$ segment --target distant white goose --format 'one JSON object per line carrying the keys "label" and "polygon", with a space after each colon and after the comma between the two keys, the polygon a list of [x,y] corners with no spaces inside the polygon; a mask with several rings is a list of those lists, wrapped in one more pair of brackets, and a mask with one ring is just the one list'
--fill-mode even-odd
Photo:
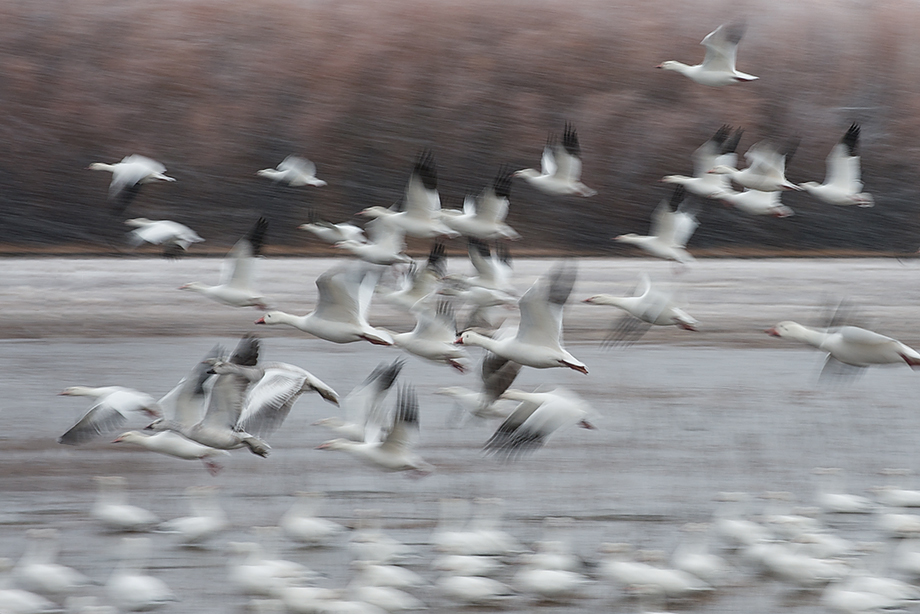
{"label": "distant white goose", "polygon": [[165,244],[163,255],[168,258],[174,258],[180,256],[188,249],[191,244],[205,241],[195,231],[184,225],[170,220],[150,220],[146,218],[134,218],[125,221],[125,224],[135,228],[129,235],[129,243],[135,248],[145,242],[157,245]]}
{"label": "distant white goose", "polygon": [[345,412],[345,419],[336,417],[321,419],[313,424],[329,428],[338,435],[353,441],[362,442],[368,439],[375,439],[385,427],[383,401],[399,374],[404,364],[403,360],[399,359],[390,364],[382,363],[376,367],[363,383],[353,389],[345,398],[341,404]]}
{"label": "distant white goose", "polygon": [[362,243],[366,241],[363,230],[359,227],[349,223],[333,224],[330,222],[319,219],[314,210],[310,208],[309,215],[309,222],[298,226],[299,229],[310,232],[323,241],[331,244],[335,244],[341,241],[352,240]]}
{"label": "distant white goose", "polygon": [[470,357],[465,350],[454,343],[457,337],[457,329],[453,309],[447,301],[441,300],[434,307],[426,302],[419,302],[411,310],[417,321],[416,327],[412,331],[405,333],[390,333],[394,343],[398,347],[412,354],[433,362],[447,364],[463,374],[468,367]]}
{"label": "distant white goose", "polygon": [[153,452],[186,460],[201,460],[211,475],[216,475],[224,468],[215,458],[230,455],[228,451],[209,447],[191,440],[174,431],[163,431],[148,435],[136,430],[121,433],[112,443],[127,443],[136,445]]}
{"label": "distant white goose", "polygon": [[451,387],[438,389],[435,393],[452,397],[460,411],[464,410],[471,416],[483,419],[497,418],[504,419],[509,415],[513,408],[505,406],[499,402],[499,398],[509,387],[520,372],[522,365],[487,351],[482,360],[480,371],[482,392],[473,392],[461,387]]}
{"label": "distant white goose", "polygon": [[[58,551],[59,535],[57,529],[50,528],[46,529],[31,529],[26,532],[27,541],[26,550],[12,571],[12,577],[21,589],[47,596],[60,602],[80,589],[91,584],[90,580],[79,572],[69,567],[56,563]],[[0,604],[0,610],[4,610],[1,602]]]}
{"label": "distant white goose", "polygon": [[210,486],[194,486],[186,488],[185,493],[189,501],[191,515],[174,519],[160,524],[157,528],[158,532],[174,534],[178,536],[184,546],[196,546],[201,544],[229,528],[230,523],[217,498],[218,491],[217,487]]}
{"label": "distant white goose", "polygon": [[812,182],[801,183],[800,187],[813,196],[824,202],[834,205],[855,205],[861,207],[874,207],[874,200],[871,194],[862,192],[863,184],[860,177],[860,158],[858,154],[858,141],[861,129],[857,123],[853,123],[844,135],[839,143],[833,147],[826,160],[826,176],[823,184]]}
{"label": "distant white goose", "polygon": [[669,202],[663,199],[652,215],[650,235],[642,236],[632,233],[616,236],[613,240],[634,245],[656,257],[685,264],[694,261],[693,256],[684,248],[698,225],[694,214],[682,208],[685,192],[684,186],[677,186]]}
{"label": "distant white goose", "polygon": [[[10,588],[8,578],[2,578],[0,582],[0,611],[11,614],[58,614],[63,611],[60,606],[46,598],[32,592],[16,588]],[[8,571],[14,566],[9,559],[0,558],[0,573]]]}
{"label": "distant white goose", "polygon": [[518,390],[508,390],[501,397],[521,401],[519,405],[498,428],[483,448],[485,452],[509,458],[542,447],[550,436],[558,430],[571,425],[577,425],[586,429],[596,429],[588,420],[589,414],[593,411],[589,405],[575,394],[563,388],[557,388],[549,392],[526,392]]}
{"label": "distant white goose", "polygon": [[333,521],[318,516],[319,509],[326,496],[321,492],[298,492],[296,501],[280,520],[279,526],[287,537],[304,546],[313,547],[328,545],[332,539],[345,532],[345,527]]}
{"label": "distant white goose", "polygon": [[428,260],[424,267],[420,267],[413,261],[403,278],[403,283],[400,289],[390,292],[378,292],[384,300],[408,310],[437,290],[439,281],[443,278],[446,272],[446,261],[444,244],[440,242],[435,242],[429,252]]}
{"label": "distant white goose", "polygon": [[277,183],[285,183],[290,186],[297,187],[308,185],[318,187],[328,185],[325,181],[316,178],[316,168],[314,163],[307,159],[293,155],[289,155],[274,169],[265,169],[257,171],[257,175],[267,178]]}
{"label": "distant white goose", "polygon": [[406,247],[404,237],[406,232],[388,217],[384,217],[370,221],[366,226],[368,241],[360,241],[354,238],[342,240],[336,243],[334,247],[347,251],[362,260],[371,264],[386,266],[397,264],[407,264],[412,263],[412,259],[404,253]]}
{"label": "distant white goose", "polygon": [[691,157],[694,168],[693,176],[669,175],[662,178],[661,182],[683,185],[687,191],[695,195],[706,198],[713,198],[720,192],[730,189],[730,182],[726,176],[709,173],[711,169],[718,165],[735,166],[737,158],[735,151],[744,131],[740,128],[731,133],[731,126],[723,125],[710,139],[694,151]]}
{"label": "distant white goose", "polygon": [[437,169],[433,155],[429,150],[420,155],[412,171],[405,193],[402,211],[376,206],[362,210],[359,214],[374,218],[383,218],[410,236],[420,238],[434,238],[440,236],[456,237],[460,235],[442,222],[440,198],[437,189]]}
{"label": "distant white goose", "polygon": [[663,568],[641,561],[633,560],[631,553],[633,549],[627,544],[602,544],[600,548],[605,557],[600,566],[600,574],[629,590],[641,587],[651,594],[666,598],[680,599],[702,594],[712,590],[711,586],[695,576],[681,570]]}
{"label": "distant white goose", "polygon": [[586,197],[594,196],[598,193],[584,184],[580,181],[582,168],[580,147],[577,133],[573,125],[566,123],[564,130],[562,143],[548,142],[544,149],[539,172],[531,168],[523,169],[515,172],[512,176],[522,178],[535,188],[547,194],[558,196],[565,195],[576,195]]}
{"label": "distant white goose", "polygon": [[716,587],[724,585],[728,579],[731,568],[726,560],[710,551],[707,531],[710,525],[699,523],[693,523],[682,526],[686,536],[672,554],[671,562],[674,567],[691,574]]}
{"label": "distant white goose", "polygon": [[268,223],[266,219],[261,217],[246,236],[238,241],[225,258],[220,283],[215,286],[208,286],[198,282],[184,284],[180,289],[198,292],[216,301],[230,306],[239,307],[253,306],[260,309],[268,309],[267,300],[255,288],[255,271],[257,259],[261,254]]}
{"label": "distant white goose", "polygon": [[410,471],[420,476],[424,476],[434,471],[434,466],[426,462],[416,453],[412,449],[418,434],[419,423],[417,395],[413,389],[404,386],[399,391],[392,428],[383,440],[356,442],[345,439],[334,439],[321,445],[318,449],[343,451],[354,457],[379,469],[390,472]]}
{"label": "distant white goose", "polygon": [[462,235],[485,241],[504,239],[518,240],[521,236],[504,221],[508,213],[512,174],[513,173],[503,168],[490,185],[485,188],[478,198],[466,196],[462,211],[452,210],[442,210],[441,215],[445,224]]}
{"label": "distant white goose", "polygon": [[591,583],[586,577],[579,573],[561,569],[546,569],[526,566],[516,573],[512,583],[522,593],[531,595],[541,600],[556,602],[566,602],[572,599],[585,596],[584,589]]}
{"label": "distant white goose", "polygon": [[702,64],[690,66],[677,61],[669,60],[657,66],[661,69],[676,71],[703,85],[719,87],[739,82],[758,80],[756,76],[737,71],[735,67],[737,48],[746,28],[744,23],[722,24],[699,43],[707,48]]}
{"label": "distant white goose", "polygon": [[271,553],[267,553],[261,544],[256,542],[230,542],[227,575],[228,582],[239,592],[244,594],[270,597],[278,594],[279,590],[287,586],[315,580],[318,575],[302,565],[291,561],[275,559]]}
{"label": "distant white goose", "polygon": [[649,276],[643,273],[632,297],[617,297],[605,294],[596,295],[583,301],[588,304],[616,306],[626,312],[622,318],[614,323],[605,343],[615,345],[627,345],[639,339],[652,325],[661,326],[676,326],[685,330],[697,331],[698,321],[678,306],[672,293],[653,288]]}
{"label": "distant white goose", "polygon": [[123,537],[121,544],[121,561],[110,576],[105,586],[106,596],[121,612],[150,611],[165,606],[170,602],[179,600],[161,579],[143,574],[151,547],[149,538],[141,537]]}
{"label": "distant white goose", "polygon": [[741,193],[729,189],[716,193],[711,197],[721,201],[728,206],[732,206],[750,215],[763,215],[783,218],[793,216],[795,211],[781,203],[781,192],[777,191],[765,192],[758,190],[745,189]]}
{"label": "distant white goose", "polygon": [[120,476],[98,476],[94,478],[98,486],[98,494],[89,514],[111,530],[120,531],[144,531],[149,529],[160,522],[159,518],[147,510],[127,503],[127,495],[125,491],[126,479]]}
{"label": "distant white goose", "polygon": [[160,163],[144,156],[135,154],[123,158],[119,163],[111,164],[97,162],[89,165],[87,169],[92,170],[108,171],[113,173],[108,194],[109,199],[114,202],[112,210],[113,214],[121,214],[131,203],[137,195],[142,184],[158,181],[174,182],[175,178],[164,175],[166,167]]}
{"label": "distant white goose", "polygon": [[495,606],[511,599],[515,596],[515,592],[506,585],[494,579],[477,576],[445,575],[436,582],[439,593],[452,601],[467,605],[482,606]]}
{"label": "distant white goose", "polygon": [[842,469],[834,467],[834,468],[819,467],[814,469],[813,473],[817,476],[817,490],[814,502],[826,513],[850,514],[865,514],[875,512],[876,506],[869,498],[844,492],[842,482]]}
{"label": "distant white goose", "polygon": [[856,367],[867,367],[871,365],[896,364],[906,363],[913,369],[920,369],[920,353],[897,340],[865,329],[852,326],[846,326],[824,330],[807,327],[792,321],[784,321],[767,330],[768,334],[778,337],[787,338],[806,343],[828,353],[825,369],[834,368],[833,361]]}
{"label": "distant white goose", "polygon": [[65,389],[59,394],[65,396],[86,396],[96,400],[79,420],[62,435],[58,439],[58,443],[69,445],[78,445],[89,441],[98,436],[115,431],[127,422],[129,413],[139,413],[155,419],[162,416],[162,412],[156,400],[149,395],[133,389],[115,386],[99,387],[73,386]]}
{"label": "distant white goose", "polygon": [[315,310],[304,316],[296,316],[280,311],[269,311],[255,324],[286,324],[320,338],[337,343],[349,343],[364,340],[376,345],[393,345],[392,338],[385,332],[371,327],[366,319],[372,297],[381,272],[364,266],[336,266],[320,275],[315,281],[319,293]]}
{"label": "distant white goose", "polygon": [[519,301],[521,319],[516,336],[503,339],[493,339],[471,331],[465,331],[459,336],[457,343],[481,346],[495,354],[523,365],[538,368],[565,367],[587,374],[587,367],[562,347],[561,343],[564,306],[575,283],[577,270],[574,264],[562,262],[536,281]]}
{"label": "distant white goose", "polygon": [[726,165],[719,165],[712,168],[709,172],[714,174],[727,175],[736,183],[748,189],[764,191],[800,190],[804,189],[785,179],[785,167],[795,153],[795,145],[787,147],[785,151],[779,151],[776,146],[766,141],[761,141],[751,146],[744,155],[750,166],[742,170]]}

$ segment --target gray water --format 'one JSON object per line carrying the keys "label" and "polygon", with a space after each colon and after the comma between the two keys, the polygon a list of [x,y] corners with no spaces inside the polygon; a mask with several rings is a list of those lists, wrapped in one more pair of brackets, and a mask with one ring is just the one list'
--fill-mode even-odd
{"label": "gray water", "polygon": [[[60,561],[104,583],[114,565],[118,536],[105,533],[87,514],[95,495],[92,475],[122,475],[128,479],[131,501],[167,519],[188,515],[183,490],[190,485],[218,484],[222,504],[235,527],[202,549],[182,549],[167,535],[153,535],[152,574],[165,580],[181,599],[163,612],[224,612],[244,607],[248,600],[225,584],[226,542],[251,540],[250,527],[276,524],[301,489],[327,492],[323,516],[354,527],[358,509],[379,508],[385,532],[416,546],[421,556],[413,568],[433,582],[428,566],[435,554],[427,542],[437,520],[440,497],[502,497],[506,505],[505,529],[526,544],[541,538],[541,521],[548,516],[572,516],[574,551],[592,561],[601,542],[622,542],[670,553],[680,540],[682,524],[709,520],[719,491],[790,491],[798,503],[808,505],[815,494],[813,468],[835,466],[845,469],[847,491],[862,494],[885,480],[877,473],[885,467],[917,467],[920,418],[914,408],[918,375],[905,368],[875,368],[844,389],[817,386],[822,357],[810,349],[764,335],[761,329],[777,320],[814,318],[821,294],[845,287],[884,332],[910,339],[915,272],[895,261],[707,261],[678,276],[703,332],[657,331],[632,348],[604,351],[597,346],[612,311],[573,303],[565,318],[571,352],[589,366],[590,374],[525,368],[514,386],[528,390],[542,384],[567,386],[593,404],[598,430],[569,429],[556,434],[545,448],[513,464],[502,464],[479,453],[496,424],[472,422],[459,429],[447,426],[451,400],[432,393],[443,385],[475,386],[475,377],[409,357],[401,378],[417,387],[421,406],[420,454],[438,470],[421,481],[378,472],[342,454],[314,449],[331,435],[310,423],[337,411],[314,394],[302,396],[282,429],[270,437],[273,452],[267,460],[237,450],[221,475],[211,478],[200,465],[100,441],[72,449],[54,442],[86,408],[85,399],[54,396],[64,387],[77,384],[130,386],[157,395],[165,393],[218,341],[231,347],[245,331],[265,332],[262,357],[302,365],[343,394],[362,381],[377,363],[398,357],[397,350],[364,344],[334,345],[288,329],[251,326],[258,312],[230,309],[174,289],[195,278],[215,282],[217,261],[81,260],[7,260],[3,296],[8,306],[0,319],[0,419],[0,555],[15,559],[23,552],[27,528],[58,527],[63,537]],[[701,603],[681,606],[694,611],[822,611],[817,595],[798,593],[739,568],[734,584]],[[285,260],[265,262],[265,291],[285,310],[307,312],[315,294],[311,280],[329,261]],[[672,280],[670,265],[638,261],[584,261],[573,301],[598,292],[627,293],[639,269]],[[322,585],[343,587],[350,576],[344,547],[305,551],[281,540],[279,553],[329,576]],[[568,605],[540,606],[540,611],[636,611],[637,606],[599,580],[583,599]],[[851,539],[880,540],[871,517],[827,520]],[[371,320],[406,329],[412,324],[390,307],[374,305]],[[521,290],[547,265],[546,260],[517,263]],[[416,594],[441,612],[457,610],[429,587]],[[520,596],[508,611],[532,610],[534,603]],[[294,270],[302,286],[290,288]]]}

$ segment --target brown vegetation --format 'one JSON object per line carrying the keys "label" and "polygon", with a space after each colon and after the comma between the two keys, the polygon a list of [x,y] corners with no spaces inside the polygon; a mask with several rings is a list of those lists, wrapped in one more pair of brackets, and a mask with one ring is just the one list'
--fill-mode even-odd
{"label": "brown vegetation", "polygon": [[[543,142],[568,119],[578,127],[584,158],[584,181],[600,193],[592,199],[549,199],[520,183],[513,188],[510,223],[524,234],[526,246],[612,252],[611,235],[647,229],[649,213],[667,192],[656,181],[665,174],[690,172],[689,154],[723,122],[746,128],[741,150],[763,137],[802,139],[788,176],[796,182],[824,177],[824,157],[852,120],[863,124],[863,177],[878,206],[871,210],[833,208],[798,194],[783,197],[798,215],[784,220],[749,218],[707,203],[691,247],[732,248],[913,250],[918,242],[916,206],[920,104],[917,55],[920,12],[911,2],[843,3],[817,0],[748,2],[746,14],[731,2],[688,3],[658,0],[610,3],[606,1],[368,0],[163,0],[156,3],[114,0],[37,0],[0,4],[0,96],[3,100],[6,154],[0,161],[0,242],[30,245],[93,243],[121,236],[121,220],[110,220],[104,199],[109,176],[84,170],[90,161],[114,161],[137,152],[164,161],[177,183],[146,187],[128,213],[187,222],[213,245],[230,245],[261,212],[272,219],[271,242],[296,246],[309,241],[295,229],[311,206],[328,218],[343,219],[365,206],[391,203],[400,198],[411,162],[422,148],[433,147],[439,164],[444,206],[459,206],[465,193],[478,192],[504,162],[519,167],[538,165]],[[743,15],[749,26],[739,52],[739,69],[760,76],[760,81],[722,89],[707,88],[652,67],[668,58],[696,62],[703,56],[699,40],[719,23]],[[310,156],[329,185],[321,189],[278,188],[254,175],[292,152]]]}

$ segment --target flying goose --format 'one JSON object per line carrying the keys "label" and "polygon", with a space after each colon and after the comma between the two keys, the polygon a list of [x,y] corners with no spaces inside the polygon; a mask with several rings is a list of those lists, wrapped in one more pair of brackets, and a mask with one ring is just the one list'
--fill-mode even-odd
{"label": "flying goose", "polygon": [[163,256],[167,258],[177,258],[185,252],[191,244],[204,241],[197,233],[185,225],[169,220],[150,220],[146,218],[134,218],[125,221],[125,224],[135,228],[129,235],[129,243],[136,248],[145,242],[157,245],[164,244]]}
{"label": "flying goose", "polygon": [[113,164],[97,162],[88,165],[89,170],[109,171],[113,174],[108,193],[109,200],[114,201],[112,213],[119,216],[133,201],[137,195],[142,184],[158,181],[174,182],[176,178],[165,176],[166,167],[160,163],[144,156],[135,154],[123,158],[120,162]]}
{"label": "flying goose", "polygon": [[691,157],[694,168],[693,176],[671,175],[662,178],[661,182],[683,185],[688,192],[704,198],[714,198],[716,194],[730,189],[730,182],[727,177],[708,172],[716,166],[722,165],[734,167],[738,158],[735,152],[743,132],[742,128],[736,129],[732,134],[730,126],[724,125],[710,139],[694,151]]}
{"label": "flying goose", "polygon": [[515,172],[512,176],[522,178],[535,188],[547,194],[558,196],[563,195],[576,195],[586,197],[594,196],[597,192],[584,184],[580,181],[582,166],[580,155],[580,147],[576,130],[572,124],[566,123],[561,144],[550,141],[545,145],[541,162],[541,172],[531,168],[526,168]]}
{"label": "flying goose", "polygon": [[739,82],[758,80],[758,77],[737,71],[735,67],[737,48],[747,26],[742,23],[722,24],[699,43],[707,48],[702,64],[692,66],[673,60],[663,62],[657,68],[679,72],[694,81],[703,85],[719,87]]}
{"label": "flying goose", "polygon": [[268,309],[267,301],[254,287],[257,258],[261,256],[268,222],[264,217],[260,217],[248,234],[237,242],[225,258],[220,283],[215,286],[208,286],[198,282],[187,283],[179,288],[183,290],[192,290],[216,301],[230,306],[241,307],[253,306],[259,309]]}
{"label": "flying goose", "polygon": [[354,388],[344,399],[341,404],[345,412],[345,419],[335,417],[322,419],[314,423],[315,426],[323,426],[348,439],[361,442],[369,438],[375,438],[383,427],[384,418],[383,401],[399,374],[404,364],[404,360],[398,359],[389,364],[382,363],[377,366],[361,385]]}
{"label": "flying goose", "polygon": [[858,154],[858,143],[860,132],[860,127],[857,123],[853,123],[844,135],[839,143],[833,147],[826,160],[826,175],[823,185],[816,182],[808,182],[798,185],[805,191],[820,200],[833,205],[856,205],[860,207],[874,207],[874,200],[871,194],[861,191],[863,187],[860,177],[860,158]]}
{"label": "flying goose", "polygon": [[384,217],[370,221],[366,226],[368,241],[360,241],[354,238],[344,239],[335,243],[335,247],[349,252],[360,259],[371,264],[386,266],[396,264],[407,264],[412,262],[411,258],[403,252],[405,248],[405,231],[390,218]]}
{"label": "flying goose", "polygon": [[651,224],[650,235],[642,236],[632,233],[613,237],[617,241],[635,245],[652,255],[659,258],[676,261],[683,264],[693,262],[694,258],[685,248],[686,244],[698,225],[695,215],[683,207],[685,191],[684,186],[678,185],[671,197],[669,205],[668,200],[663,200],[653,214]]}
{"label": "flying goose", "polygon": [[503,167],[490,185],[486,187],[478,197],[467,196],[464,201],[463,210],[441,210],[442,219],[446,225],[462,235],[485,241],[503,239],[520,240],[520,235],[504,222],[508,213],[511,184],[513,173]]}
{"label": "flying goose", "polygon": [[257,171],[257,175],[267,178],[277,183],[285,183],[290,186],[297,187],[308,185],[318,187],[328,185],[325,181],[315,178],[316,168],[314,163],[307,159],[293,155],[289,155],[274,169],[265,169]]}
{"label": "flying goose", "polygon": [[522,365],[487,351],[482,360],[480,371],[482,392],[473,392],[461,387],[451,387],[438,389],[437,394],[448,396],[453,398],[458,409],[465,410],[469,415],[483,419],[498,418],[505,419],[511,411],[497,404],[502,394],[507,390],[519,373]]}
{"label": "flying goose", "polygon": [[69,445],[78,445],[104,434],[116,431],[127,422],[129,414],[133,412],[140,413],[152,418],[161,418],[162,411],[156,400],[148,394],[132,389],[118,386],[98,387],[74,386],[65,389],[59,394],[65,396],[87,396],[96,400],[77,422],[58,438],[58,443]]}
{"label": "flying goose", "polygon": [[301,225],[297,227],[302,230],[307,230],[323,241],[332,244],[347,240],[353,240],[363,244],[366,240],[363,231],[360,227],[347,223],[335,224],[321,219],[317,216],[315,210],[309,209],[309,222]]}
{"label": "flying goose", "polygon": [[409,310],[420,301],[431,295],[437,289],[438,283],[446,274],[446,261],[444,244],[436,241],[431,247],[427,261],[424,267],[420,267],[413,261],[403,277],[403,286],[396,291],[381,293],[382,298],[389,302]]}
{"label": "flying goose", "polygon": [[745,188],[743,192],[738,192],[728,189],[713,195],[712,198],[722,201],[727,206],[731,206],[751,215],[767,215],[779,218],[791,217],[795,212],[790,208],[782,204],[781,199],[782,192],[777,191],[765,192],[758,190],[753,190]]}
{"label": "flying goose", "polygon": [[773,144],[766,141],[761,141],[751,146],[744,156],[750,165],[741,171],[731,166],[722,164],[715,166],[709,172],[714,174],[727,175],[736,183],[746,188],[763,191],[800,190],[804,189],[785,179],[785,164],[791,160],[797,147],[795,144],[787,146],[785,150],[781,151]]}
{"label": "flying goose", "polygon": [[391,333],[394,344],[410,353],[430,361],[447,364],[461,373],[465,371],[469,358],[468,352],[454,343],[457,337],[456,322],[452,306],[446,300],[439,300],[435,306],[421,301],[410,310],[417,320],[416,327],[409,333]]}

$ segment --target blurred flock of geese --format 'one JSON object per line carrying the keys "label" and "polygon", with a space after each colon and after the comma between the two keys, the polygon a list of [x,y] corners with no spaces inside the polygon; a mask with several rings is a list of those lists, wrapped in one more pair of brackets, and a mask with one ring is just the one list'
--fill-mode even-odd
{"label": "blurred flock of geese", "polygon": [[[180,287],[226,305],[265,310],[254,324],[288,326],[329,342],[395,346],[412,355],[466,373],[475,366],[467,347],[482,347],[476,388],[446,387],[438,392],[453,398],[464,419],[500,421],[482,451],[508,462],[539,448],[557,432],[575,425],[591,430],[594,411],[576,392],[563,388],[522,391],[511,387],[522,368],[564,368],[588,375],[590,367],[563,347],[563,312],[577,278],[577,261],[561,260],[521,294],[515,284],[507,242],[522,238],[505,221],[515,178],[549,195],[591,197],[597,193],[581,181],[581,153],[575,126],[565,125],[561,141],[549,140],[538,169],[501,169],[479,196],[466,198],[462,210],[441,209],[434,155],[426,150],[415,161],[401,204],[361,210],[366,226],[325,221],[314,213],[300,228],[354,257],[318,276],[316,308],[305,316],[282,312],[258,291],[258,267],[269,224],[261,217],[227,255],[222,278],[216,286],[194,281]],[[575,554],[567,536],[572,520],[547,518],[542,539],[528,547],[500,528],[501,500],[477,500],[443,499],[441,522],[430,537],[437,592],[459,606],[497,607],[523,595],[538,601],[571,602],[597,594],[598,585],[611,585],[638,599],[640,609],[696,600],[749,578],[746,570],[769,574],[796,590],[820,590],[823,605],[840,612],[879,612],[905,608],[920,599],[920,591],[907,581],[920,579],[920,517],[901,508],[920,506],[920,493],[891,485],[879,488],[872,499],[846,493],[836,469],[821,469],[813,507],[796,508],[785,493],[771,493],[757,515],[743,493],[724,493],[711,524],[685,526],[686,537],[669,559],[659,552],[634,552],[629,544],[602,544],[588,560]],[[397,384],[407,363],[402,358],[382,361],[362,384],[344,396],[300,366],[263,360],[260,339],[247,333],[232,352],[215,346],[161,399],[124,387],[71,386],[60,394],[92,398],[90,409],[58,438],[61,444],[78,445],[102,437],[182,460],[199,461],[214,475],[230,451],[242,448],[265,458],[271,454],[270,440],[301,395],[315,393],[345,412],[316,422],[337,435],[318,448],[348,454],[370,468],[422,477],[436,470],[413,449],[419,433],[420,399],[410,383]],[[256,611],[379,613],[427,608],[413,592],[430,583],[404,565],[420,563],[420,552],[384,534],[372,512],[362,512],[353,531],[319,516],[322,493],[303,493],[275,528],[257,529],[259,541],[228,543],[227,588],[254,599],[248,605]],[[828,156],[825,182],[790,183],[784,169],[795,149],[761,141],[746,151],[747,168],[738,169],[736,150],[743,131],[724,126],[692,154],[693,176],[670,175],[661,180],[677,186],[671,199],[657,207],[649,236],[630,234],[615,237],[681,268],[693,265],[686,245],[697,225],[690,197],[720,200],[750,214],[786,217],[794,213],[779,201],[783,190],[802,190],[831,205],[873,206],[872,196],[862,191],[858,151],[859,125],[852,124]],[[124,537],[119,562],[99,593],[82,573],[56,563],[59,537],[55,529],[32,529],[25,554],[14,564],[8,561],[0,595],[0,614],[28,614],[66,609],[78,613],[150,611],[182,598],[145,570],[151,538]],[[88,515],[109,531],[172,533],[186,546],[202,546],[231,526],[213,486],[188,488],[192,515],[166,522],[127,502],[124,477],[99,476],[99,498]],[[767,332],[813,345],[827,354],[826,373],[856,372],[876,363],[920,366],[920,353],[894,339],[854,326],[814,328],[783,321]],[[653,325],[695,330],[699,323],[673,296],[642,275],[633,296],[596,295],[583,300],[623,311],[603,343],[620,346],[634,343]],[[707,86],[723,86],[758,79],[734,68],[743,26],[727,23],[704,38],[705,60],[694,67],[672,60],[659,65]],[[344,589],[321,587],[321,575],[270,552],[279,532],[304,548],[347,546],[354,560],[352,582]],[[115,215],[124,214],[145,183],[174,181],[161,163],[133,154],[114,164],[94,163],[88,168],[112,173],[109,195]],[[904,539],[890,554],[887,576],[859,559],[886,546],[848,541],[823,522],[833,514],[870,514],[883,536]],[[129,242],[163,245],[167,256],[178,256],[203,239],[194,230],[172,221],[132,218]],[[275,168],[257,171],[259,176],[294,187],[326,185],[310,160],[290,155]],[[375,298],[403,308],[418,321],[413,331],[399,333],[370,324],[370,305]],[[448,273],[443,241],[465,238],[474,275]],[[427,262],[418,263],[404,253],[406,236],[433,240]],[[125,426],[146,417],[146,427],[124,431]],[[392,407],[385,400],[394,387],[396,400]]]}

